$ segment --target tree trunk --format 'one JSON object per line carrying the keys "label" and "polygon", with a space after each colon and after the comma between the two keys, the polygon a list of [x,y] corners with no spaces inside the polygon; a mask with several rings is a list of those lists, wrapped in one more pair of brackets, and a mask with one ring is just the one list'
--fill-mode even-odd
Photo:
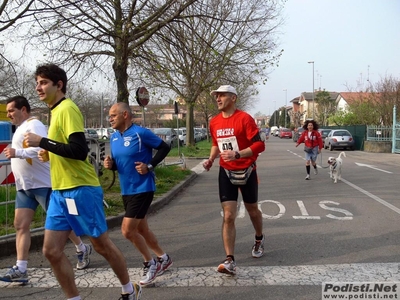
{"label": "tree trunk", "polygon": [[188,101],[186,105],[187,106],[186,123],[186,145],[189,146],[187,145],[195,146],[194,135],[194,103],[190,101]]}
{"label": "tree trunk", "polygon": [[115,50],[116,53],[115,58],[113,65],[113,69],[115,74],[115,78],[117,86],[117,102],[124,102],[129,104],[129,91],[127,86],[128,80],[128,75],[127,71],[128,65],[128,59],[126,53],[123,48],[122,44],[119,44]]}

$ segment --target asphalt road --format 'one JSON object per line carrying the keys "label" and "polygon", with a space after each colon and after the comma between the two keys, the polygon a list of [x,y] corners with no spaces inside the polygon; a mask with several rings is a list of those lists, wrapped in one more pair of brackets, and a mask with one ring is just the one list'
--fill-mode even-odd
{"label": "asphalt road", "polygon": [[[397,185],[400,181],[400,155],[346,151],[342,173],[343,180],[335,185],[329,176],[326,162],[329,156],[338,156],[340,151],[323,150],[322,161],[318,158],[319,172],[316,176],[312,173],[310,181],[305,181],[305,165],[303,147],[295,148],[293,141],[270,137],[265,151],[258,158],[259,200],[264,219],[264,230],[266,237],[266,254],[258,260],[250,257],[254,233],[247,214],[240,203],[237,221],[236,258],[238,270],[235,278],[216,273],[216,267],[224,258],[221,236],[221,215],[217,186],[217,164],[208,172],[201,172],[201,168],[197,168],[198,176],[167,205],[149,216],[149,224],[157,236],[161,245],[171,256],[174,262],[170,271],[156,279],[154,286],[143,289],[142,299],[219,299],[223,300],[256,299],[321,299],[321,284],[327,282],[400,282],[400,225],[400,202]],[[38,250],[30,253],[29,270],[32,277],[30,283],[25,286],[0,282],[0,299],[65,299],[51,273],[49,265]],[[120,287],[104,259],[97,254],[93,254],[90,269],[76,272],[77,282],[83,299],[118,299]],[[110,237],[125,254],[132,280],[140,280],[141,258],[136,249],[122,237],[119,228],[110,229]],[[15,263],[15,257],[0,258],[1,271]],[[75,265],[74,248],[69,243],[66,252]],[[191,169],[202,160],[190,160],[187,164]]]}

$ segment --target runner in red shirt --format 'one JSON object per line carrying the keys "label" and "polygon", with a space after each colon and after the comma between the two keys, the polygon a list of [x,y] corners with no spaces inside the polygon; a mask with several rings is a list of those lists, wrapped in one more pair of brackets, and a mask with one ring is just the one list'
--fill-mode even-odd
{"label": "runner in red shirt", "polygon": [[[258,128],[253,118],[247,113],[236,108],[237,93],[234,87],[227,85],[223,85],[217,90],[212,91],[210,95],[215,96],[220,113],[211,120],[210,125],[210,131],[212,139],[212,145],[209,159],[203,163],[203,167],[208,171],[219,153],[220,158],[219,162],[220,166],[219,175],[219,195],[224,215],[222,229],[222,235],[226,258],[218,267],[218,272],[225,273],[232,275],[236,275],[236,265],[234,257],[235,235],[236,237],[235,221],[237,213],[237,203],[239,188],[241,192],[246,209],[248,212],[255,231],[255,241],[252,250],[252,256],[258,258],[262,256],[264,252],[264,238],[261,212],[258,208],[258,182],[255,163],[259,154],[265,150],[265,143],[261,140]],[[247,172],[242,172],[247,180],[238,179],[235,181],[235,175],[232,171],[242,171],[247,169]]]}

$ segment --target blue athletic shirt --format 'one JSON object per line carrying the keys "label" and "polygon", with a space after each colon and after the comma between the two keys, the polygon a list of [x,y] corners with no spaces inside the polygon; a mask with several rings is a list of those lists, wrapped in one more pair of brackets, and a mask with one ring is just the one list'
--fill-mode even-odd
{"label": "blue athletic shirt", "polygon": [[111,157],[116,165],[119,177],[121,190],[121,195],[132,195],[147,192],[155,191],[155,182],[154,173],[152,172],[142,175],[137,172],[135,168],[135,162],[142,162],[146,164],[150,163],[152,156],[152,150],[160,146],[162,139],[156,135],[150,130],[134,124],[122,133],[118,131],[113,133],[110,139],[110,145]]}

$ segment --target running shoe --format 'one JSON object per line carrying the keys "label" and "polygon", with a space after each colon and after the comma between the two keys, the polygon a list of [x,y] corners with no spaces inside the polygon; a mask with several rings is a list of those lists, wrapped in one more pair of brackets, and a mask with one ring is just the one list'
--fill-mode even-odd
{"label": "running shoe", "polygon": [[134,291],[130,294],[121,294],[121,298],[120,296],[119,300],[140,300],[141,298],[142,291],[141,287],[137,283],[133,283],[133,287]]}
{"label": "running shoe", "polygon": [[262,240],[255,240],[254,244],[252,248],[252,257],[257,258],[259,258],[263,256],[264,252],[264,240],[265,242],[264,234]]}
{"label": "running shoe", "polygon": [[0,277],[1,282],[2,281],[9,282],[19,282],[24,283],[28,282],[28,275],[27,271],[23,272],[20,271],[17,266],[13,266],[13,267],[9,269],[5,275]]}
{"label": "running shoe", "polygon": [[76,267],[79,271],[88,267],[90,263],[90,255],[92,251],[92,246],[88,244],[84,244],[86,251],[83,252],[81,251],[76,252],[76,253],[78,260]]}
{"label": "running shoe", "polygon": [[305,178],[305,180],[310,180],[310,175],[308,174]]}
{"label": "running shoe", "polygon": [[165,260],[160,257],[157,258],[157,259],[161,266],[159,271],[157,275],[158,276],[163,274],[168,268],[172,266],[173,263],[172,260],[168,254],[167,255],[167,260]]}
{"label": "running shoe", "polygon": [[318,169],[316,168],[314,168],[314,174],[317,175],[318,173]]}
{"label": "running shoe", "polygon": [[226,260],[221,263],[218,267],[217,271],[221,273],[224,273],[230,275],[236,275],[236,263],[229,257],[227,257]]}
{"label": "running shoe", "polygon": [[161,268],[161,265],[157,260],[153,259],[152,261],[148,262],[144,262],[143,275],[142,279],[140,280],[139,284],[143,286],[147,285],[153,282],[159,272]]}

